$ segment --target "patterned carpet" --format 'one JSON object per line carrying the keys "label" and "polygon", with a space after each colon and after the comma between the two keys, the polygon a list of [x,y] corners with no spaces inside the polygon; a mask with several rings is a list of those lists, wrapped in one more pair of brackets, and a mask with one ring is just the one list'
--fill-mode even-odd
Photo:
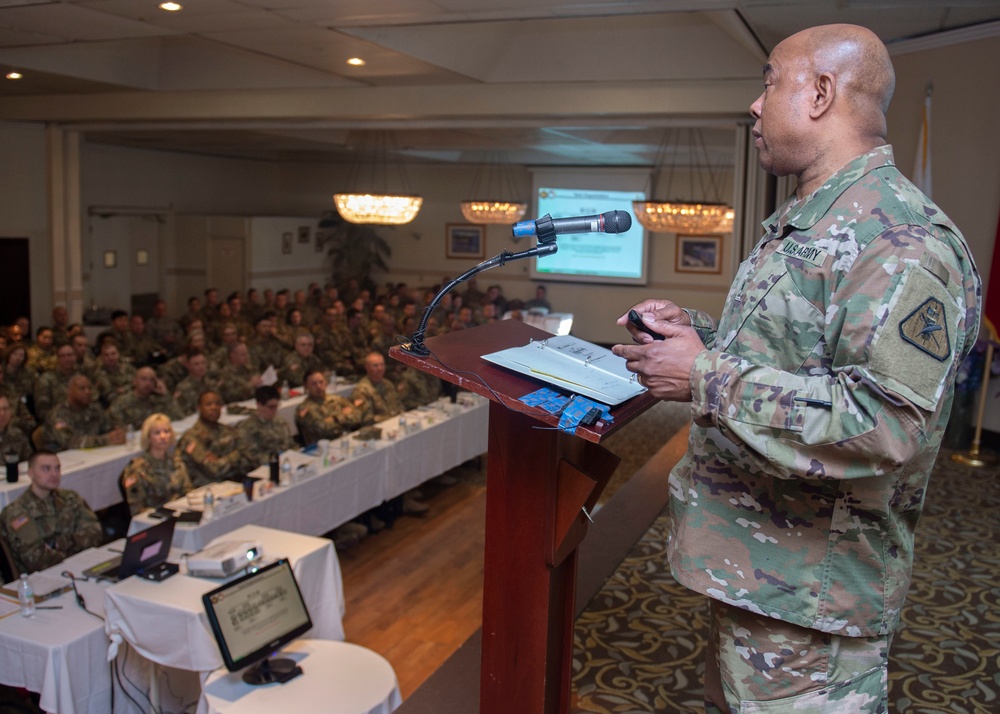
{"label": "patterned carpet", "polygon": [[[943,451],[934,472],[916,536],[914,578],[890,656],[890,711],[901,713],[997,714],[1000,703],[1000,468],[972,469],[954,463]],[[662,513],[579,618],[575,630],[573,711],[603,713],[655,712],[680,713],[703,712],[702,665],[707,627],[706,601],[674,582],[665,566],[666,515]]]}

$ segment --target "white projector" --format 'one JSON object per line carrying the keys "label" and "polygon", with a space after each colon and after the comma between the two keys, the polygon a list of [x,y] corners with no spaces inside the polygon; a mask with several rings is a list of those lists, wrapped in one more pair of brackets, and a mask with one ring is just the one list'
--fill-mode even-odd
{"label": "white projector", "polygon": [[188,556],[187,561],[188,574],[195,577],[224,578],[253,565],[263,558],[263,547],[258,543],[247,541],[238,541],[231,540],[216,542],[208,545],[202,550]]}

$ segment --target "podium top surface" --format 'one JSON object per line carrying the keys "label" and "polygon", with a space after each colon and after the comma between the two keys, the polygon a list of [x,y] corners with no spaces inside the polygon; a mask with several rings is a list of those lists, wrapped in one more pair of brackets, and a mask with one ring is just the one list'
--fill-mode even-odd
{"label": "podium top surface", "polygon": [[[545,425],[554,427],[558,425],[559,417],[517,401],[522,397],[543,387],[555,387],[542,381],[503,368],[482,359],[482,355],[552,337],[552,334],[515,320],[505,320],[451,332],[426,339],[425,345],[431,353],[428,357],[411,354],[396,346],[390,349],[390,356],[405,364],[409,365],[527,415]],[[626,424],[658,401],[647,393],[624,402],[611,410],[614,421],[610,424],[599,422],[593,426],[578,426],[575,436],[597,443]]]}

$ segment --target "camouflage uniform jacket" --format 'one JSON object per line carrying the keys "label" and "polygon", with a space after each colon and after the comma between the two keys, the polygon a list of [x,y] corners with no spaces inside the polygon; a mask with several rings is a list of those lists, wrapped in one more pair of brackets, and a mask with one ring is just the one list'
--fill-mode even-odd
{"label": "camouflage uniform jacket", "polygon": [[322,360],[315,353],[303,358],[298,352],[287,353],[279,373],[279,379],[288,381],[290,386],[301,386],[304,382],[305,375],[315,370],[328,371],[328,369]]}
{"label": "camouflage uniform jacket", "polygon": [[433,402],[441,396],[442,392],[441,380],[437,377],[411,367],[406,367],[400,371],[397,381],[397,386],[403,410],[410,410]]}
{"label": "camouflage uniform jacket", "polygon": [[125,428],[128,424],[139,430],[147,417],[155,413],[165,414],[172,421],[180,420],[185,415],[180,409],[172,396],[168,394],[162,395],[154,393],[145,398],[140,397],[134,390],[115,400],[108,411],[111,420],[114,425]]}
{"label": "camouflage uniform jacket", "polygon": [[226,480],[241,480],[246,470],[244,460],[239,448],[239,435],[235,428],[224,424],[207,425],[200,417],[191,428],[182,436],[177,445],[177,450],[181,455],[188,472],[195,487]]}
{"label": "camouflage uniform jacket", "polygon": [[346,399],[337,395],[326,395],[325,399],[318,401],[308,396],[296,410],[296,425],[305,445],[316,443],[319,439],[334,439],[349,431],[359,428],[362,424],[362,412]]}
{"label": "camouflage uniform jacket", "polygon": [[178,358],[174,357],[158,367],[156,369],[158,376],[162,379],[169,389],[174,389],[183,380],[189,375],[188,371]]}
{"label": "camouflage uniform jacket", "polygon": [[327,368],[332,369],[338,374],[343,375],[354,374],[355,370],[347,327],[342,323],[337,323],[332,328],[322,323],[312,329],[315,337],[315,353],[320,356]]}
{"label": "camouflage uniform jacket", "polygon": [[189,375],[177,384],[173,396],[178,408],[182,414],[187,415],[197,411],[198,399],[203,392],[216,389],[216,383],[207,376],[197,379]]}
{"label": "camouflage uniform jacket", "polygon": [[241,450],[248,462],[249,471],[267,462],[271,453],[280,453],[286,450],[296,448],[288,423],[280,416],[268,421],[261,419],[258,414],[254,413],[236,426],[240,438]]}
{"label": "camouflage uniform jacket", "polygon": [[374,385],[367,376],[359,380],[352,393],[352,400],[357,408],[362,411],[362,424],[370,424],[374,422],[379,422],[401,413],[403,409],[395,386],[388,380],[383,378],[379,383]]}
{"label": "camouflage uniform jacket", "polygon": [[29,435],[33,432],[37,425],[35,418],[27,407],[27,395],[19,394],[14,390],[10,388],[7,384],[0,384],[0,395],[6,395],[12,410],[12,425],[17,426],[24,434]]}
{"label": "camouflage uniform jacket", "polygon": [[24,461],[31,455],[31,447],[28,438],[23,431],[11,422],[4,431],[0,431],[0,461],[8,453],[17,453],[19,461]]}
{"label": "camouflage uniform jacket", "polygon": [[247,400],[253,398],[254,387],[251,381],[255,374],[247,367],[237,368],[231,364],[227,364],[219,373],[218,378],[217,388],[224,403],[229,403]]}
{"label": "camouflage uniform jacket", "polygon": [[44,349],[36,344],[32,344],[27,348],[26,355],[27,356],[26,365],[29,369],[35,372],[39,372],[48,371],[55,368],[56,361],[55,348]]}
{"label": "camouflage uniform jacket", "polygon": [[280,341],[272,336],[263,340],[255,339],[247,343],[251,354],[251,364],[256,365],[257,371],[264,371],[269,366],[273,365],[276,370],[280,368],[283,363],[286,352],[287,351]]}
{"label": "camouflage uniform jacket", "polygon": [[668,555],[674,576],[687,587],[749,611],[838,635],[869,637],[893,631],[910,582],[915,525],[951,407],[955,372],[977,337],[982,286],[966,244],[952,222],[897,171],[888,145],[850,162],[804,200],[792,198],[764,223],[765,235],[738,270],[717,327],[703,312],[687,312],[708,348],[697,356],[691,375],[693,424],[687,453],[670,475],[671,527]]}
{"label": "camouflage uniform jacket", "polygon": [[91,380],[103,403],[108,406],[117,398],[131,390],[136,370],[133,366],[125,362],[120,362],[116,370],[110,372],[102,366],[96,367],[91,374]]}
{"label": "camouflage uniform jacket", "polygon": [[53,491],[49,497],[42,501],[30,488],[0,512],[0,533],[9,545],[14,561],[12,565],[15,573],[31,573],[56,565],[69,556],[100,544],[102,540],[102,530],[97,517],[82,498],[73,491],[61,489]]}
{"label": "camouflage uniform jacket", "polygon": [[35,385],[33,395],[35,412],[39,421],[44,421],[49,412],[58,404],[65,402],[67,396],[69,379],[74,375],[66,376],[57,371],[51,371],[40,375]]}
{"label": "camouflage uniform jacket", "polygon": [[121,483],[130,511],[133,516],[148,508],[155,508],[183,495],[194,488],[179,450],[175,450],[163,459],[156,459],[147,452],[135,457],[126,467],[121,476]]}
{"label": "camouflage uniform jacket", "polygon": [[81,449],[105,446],[109,444],[108,432],[112,430],[113,426],[107,412],[94,402],[83,409],[74,409],[64,402],[51,411],[47,417],[43,432],[43,441],[46,449],[57,452],[73,449]]}
{"label": "camouflage uniform jacket", "polygon": [[152,339],[161,347],[173,351],[183,338],[183,331],[179,324],[174,320],[168,317],[161,318],[151,317],[145,321],[146,334]]}

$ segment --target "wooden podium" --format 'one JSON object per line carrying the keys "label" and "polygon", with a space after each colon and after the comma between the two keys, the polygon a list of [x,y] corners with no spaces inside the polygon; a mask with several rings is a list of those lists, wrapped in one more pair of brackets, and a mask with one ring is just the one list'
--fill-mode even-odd
{"label": "wooden podium", "polygon": [[590,512],[620,459],[598,443],[657,401],[645,393],[612,410],[613,423],[577,428],[574,436],[557,429],[558,418],[517,399],[548,385],[481,360],[482,355],[553,336],[516,320],[506,320],[427,339],[428,357],[415,356],[393,346],[389,354],[399,361],[490,399],[480,697],[480,714],[569,714],[577,550],[586,533]]}

